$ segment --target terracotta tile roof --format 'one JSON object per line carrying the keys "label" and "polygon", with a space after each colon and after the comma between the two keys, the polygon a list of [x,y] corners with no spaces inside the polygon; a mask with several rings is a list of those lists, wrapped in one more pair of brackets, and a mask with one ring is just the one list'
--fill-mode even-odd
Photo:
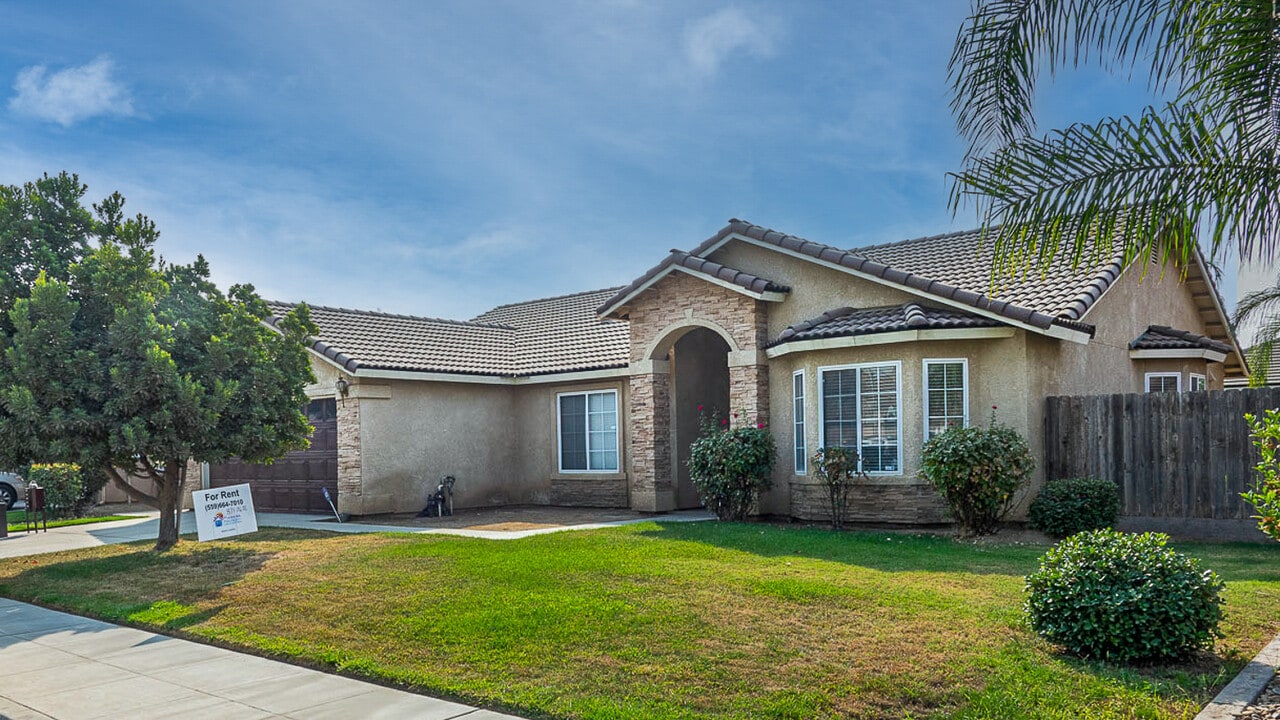
{"label": "terracotta tile roof", "polygon": [[[311,305],[311,317],[321,331],[310,347],[351,372],[371,369],[513,377],[627,366],[629,359],[629,325],[625,322],[599,319],[594,312],[601,300],[615,293],[615,288],[501,306],[470,321],[457,321]],[[294,304],[270,302],[273,313],[282,314],[292,308]]]}
{"label": "terracotta tile roof", "polygon": [[672,249],[666,258],[627,286],[620,289],[612,296],[606,299],[596,310],[601,315],[605,315],[612,311],[614,307],[667,271],[673,266],[685,268],[738,286],[752,293],[761,294],[767,292],[788,293],[791,288],[740,270],[728,267],[699,256],[696,252],[692,253]]}
{"label": "terracotta tile roof", "polygon": [[[990,271],[994,254],[991,243],[978,247],[979,231],[954,233],[848,250],[803,239],[732,218],[727,226],[688,254],[700,258],[734,235],[867,274],[915,292],[963,304],[1042,329],[1058,326],[1092,334],[1095,327],[1078,320],[1119,275],[1122,267],[1117,257],[1087,264],[1072,271],[1065,261],[1055,264],[1045,276],[1036,275],[1004,283],[991,294]],[[600,308],[608,311],[629,292],[624,291]],[[660,264],[627,289],[641,286],[646,278],[662,268]]]}
{"label": "terracotta tile roof", "polygon": [[954,309],[933,307],[914,303],[905,303],[900,305],[868,308],[844,307],[829,311],[816,318],[789,327],[767,346],[771,347],[789,342],[825,338],[843,337],[909,330],[997,327],[1006,325],[993,319]]}
{"label": "terracotta tile roof", "polygon": [[[511,351],[515,334],[514,328],[493,324],[484,324],[321,306],[310,306],[311,317],[320,330],[311,348],[352,372],[362,369],[374,369],[497,375],[513,375],[515,366]],[[280,314],[295,306],[288,303],[268,302],[273,313]],[[269,322],[275,323],[278,318],[272,317]]]}
{"label": "terracotta tile roof", "polygon": [[1131,342],[1130,348],[1135,350],[1150,349],[1206,349],[1221,353],[1228,354],[1234,350],[1229,345],[1195,333],[1176,329],[1165,326],[1149,326],[1145,331]]}
{"label": "terracotta tile roof", "polygon": [[617,292],[619,288],[597,290],[500,306],[477,316],[472,323],[494,323],[514,328],[516,375],[531,375],[621,367],[629,365],[630,343],[630,329],[627,321],[601,320],[594,312],[600,303]]}

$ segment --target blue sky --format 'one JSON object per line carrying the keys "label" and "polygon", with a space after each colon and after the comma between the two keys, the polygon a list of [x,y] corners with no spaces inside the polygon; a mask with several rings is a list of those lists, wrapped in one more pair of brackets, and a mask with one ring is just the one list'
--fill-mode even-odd
{"label": "blue sky", "polygon": [[[953,220],[947,208],[947,171],[957,169],[964,153],[947,106],[946,64],[968,0],[829,2],[632,1],[536,2],[204,2],[0,2],[0,183],[18,183],[65,169],[79,173],[94,200],[116,189],[160,225],[162,254],[183,262],[203,252],[221,285],[251,281],[266,298],[455,318],[467,318],[497,304],[624,284],[660,260],[671,247],[690,248],[736,217],[830,244],[854,247],[973,226],[968,214]],[[1137,110],[1153,100],[1142,85],[1089,69],[1060,78],[1039,95],[1042,128]]]}

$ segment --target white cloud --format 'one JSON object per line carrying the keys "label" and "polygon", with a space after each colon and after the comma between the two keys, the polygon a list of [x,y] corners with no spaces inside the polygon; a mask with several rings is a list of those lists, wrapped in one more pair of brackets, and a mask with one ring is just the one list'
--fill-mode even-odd
{"label": "white cloud", "polygon": [[42,65],[25,68],[18,73],[14,85],[17,94],[9,100],[9,107],[13,112],[58,123],[67,127],[79,121],[98,115],[130,116],[134,113],[127,87],[111,77],[115,66],[109,57],[101,56],[84,65],[68,68],[49,74],[47,67]]}
{"label": "white cloud", "polygon": [[762,29],[760,25],[737,7],[728,7],[686,25],[684,36],[684,52],[690,68],[695,75],[702,77],[714,76],[726,59],[736,51],[741,50],[758,57],[766,57],[773,53],[773,38]]}

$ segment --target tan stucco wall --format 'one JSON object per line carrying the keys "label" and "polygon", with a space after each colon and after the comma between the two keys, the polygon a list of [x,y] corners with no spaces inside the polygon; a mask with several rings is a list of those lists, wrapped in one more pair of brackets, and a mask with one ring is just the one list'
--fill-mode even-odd
{"label": "tan stucco wall", "polygon": [[[628,478],[627,436],[629,399],[627,378],[621,377],[571,383],[526,385],[513,388],[515,399],[513,421],[520,428],[512,434],[517,440],[515,447],[515,463],[522,472],[519,502],[537,504],[606,506],[626,506]],[[559,466],[559,446],[557,434],[558,396],[563,392],[615,390],[618,396],[619,469],[615,473],[561,472]]]}
{"label": "tan stucco wall", "polygon": [[768,337],[775,338],[790,325],[815,318],[827,311],[843,307],[872,307],[896,305],[912,301],[919,301],[919,297],[886,285],[860,279],[845,273],[775,251],[736,241],[732,241],[710,255],[710,259],[726,265],[790,287],[791,291],[782,303],[765,303],[768,309]]}
{"label": "tan stucco wall", "polygon": [[998,406],[997,419],[1028,437],[1032,422],[1026,332],[1018,331],[1010,338],[971,340],[942,340],[889,344],[795,353],[775,358],[771,364],[771,422],[778,443],[779,459],[774,475],[775,487],[764,501],[765,512],[786,514],[790,505],[790,486],[816,484],[811,467],[806,477],[794,474],[792,374],[799,369],[805,371],[806,449],[810,457],[822,444],[819,373],[822,368],[865,363],[900,362],[902,455],[901,473],[871,476],[874,484],[919,483],[920,451],[924,443],[923,360],[928,359],[967,359],[969,380],[969,423],[987,424],[993,406]]}
{"label": "tan stucco wall", "polygon": [[516,465],[512,434],[513,396],[508,388],[440,382],[389,381],[385,398],[364,394],[369,383],[359,383],[362,473],[362,514],[419,510],[442,475],[453,475],[458,480],[454,488],[455,504],[461,507],[503,504],[515,501],[520,489],[519,477],[512,470]]}
{"label": "tan stucco wall", "polygon": [[1033,369],[1037,371],[1034,382],[1039,396],[1143,392],[1145,372],[1181,371],[1184,390],[1188,385],[1188,373],[1206,374],[1209,389],[1222,389],[1222,365],[1202,360],[1136,360],[1129,357],[1129,344],[1151,325],[1164,325],[1201,334],[1208,332],[1189,292],[1172,268],[1161,274],[1159,267],[1152,267],[1144,277],[1136,266],[1123,273],[1082,319],[1098,328],[1096,334],[1086,346],[1038,336],[1032,341]]}
{"label": "tan stucco wall", "polygon": [[[557,384],[508,385],[406,380],[357,380],[345,402],[359,402],[360,471],[359,494],[340,495],[341,511],[359,515],[419,511],[442,475],[453,475],[457,480],[454,490],[455,506],[460,508],[514,504],[574,504],[576,489],[601,505],[600,497],[623,498],[610,504],[626,505],[625,424],[628,402],[625,377]],[[559,473],[558,458],[556,395],[561,392],[613,389],[619,396],[621,467],[618,473]]]}

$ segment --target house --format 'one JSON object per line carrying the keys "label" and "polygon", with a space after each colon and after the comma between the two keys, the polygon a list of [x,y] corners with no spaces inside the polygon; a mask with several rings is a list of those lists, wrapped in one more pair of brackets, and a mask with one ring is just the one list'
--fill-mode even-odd
{"label": "house", "polygon": [[627,286],[507,305],[462,322],[313,306],[320,332],[311,347],[318,382],[308,388],[319,433],[333,431],[334,443],[306,469],[275,481],[286,506],[292,493],[312,498],[328,482],[343,513],[364,514],[417,511],[441,474],[455,475],[457,503],[463,507],[511,503],[621,507],[657,511],[698,506],[685,464],[702,415],[714,413],[735,423],[764,423],[773,431],[779,451],[773,489],[761,501],[761,512],[819,520],[827,512],[822,490],[809,471],[809,458],[820,445],[843,444],[857,449],[867,477],[850,502],[850,521],[929,524],[943,520],[942,504],[918,475],[923,442],[952,424],[986,423],[992,414],[1027,437],[1035,455],[1042,455],[1044,398],[1050,395],[1221,389],[1225,374],[1244,364],[1211,281],[1198,259],[1184,274],[1157,266],[1124,268],[1112,257],[1071,269],[1066,263],[992,287],[992,248],[981,246],[978,232],[963,232],[846,250],[733,220],[693,250],[673,252]]}
{"label": "house", "polygon": [[[1275,343],[1271,349],[1265,369],[1265,379],[1261,382],[1264,387],[1280,387],[1280,343]],[[1224,381],[1224,387],[1229,388],[1246,388],[1250,386],[1250,377],[1243,372],[1243,368],[1237,368],[1235,374],[1228,375]],[[1244,350],[1245,358],[1252,358],[1255,354],[1255,349],[1260,347],[1256,345]],[[1254,363],[1253,371],[1259,371],[1258,363]]]}

